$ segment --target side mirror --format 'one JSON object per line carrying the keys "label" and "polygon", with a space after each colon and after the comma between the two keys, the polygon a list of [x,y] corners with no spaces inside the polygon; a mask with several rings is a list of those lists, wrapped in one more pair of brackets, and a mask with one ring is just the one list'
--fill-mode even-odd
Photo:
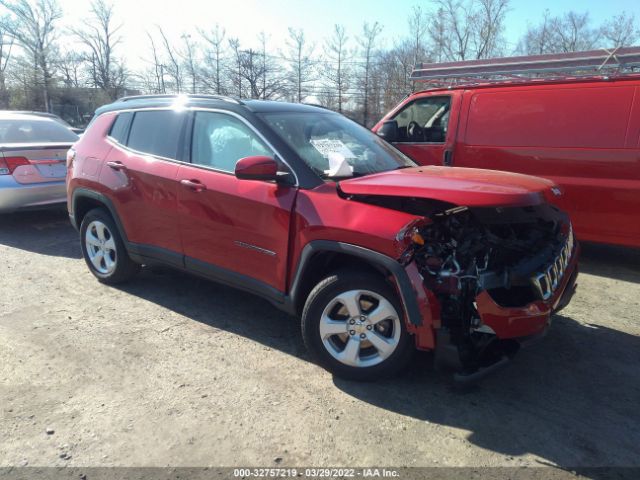
{"label": "side mirror", "polygon": [[390,143],[398,141],[398,125],[397,121],[393,120],[388,120],[383,123],[381,127],[377,130],[376,134],[385,140]]}
{"label": "side mirror", "polygon": [[265,156],[250,156],[238,160],[235,167],[235,175],[237,179],[254,180],[276,180],[278,167],[275,159]]}

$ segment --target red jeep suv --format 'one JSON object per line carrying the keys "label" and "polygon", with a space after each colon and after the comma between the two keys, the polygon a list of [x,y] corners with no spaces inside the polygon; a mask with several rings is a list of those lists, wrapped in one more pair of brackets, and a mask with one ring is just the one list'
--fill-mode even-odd
{"label": "red jeep suv", "polygon": [[370,131],[334,112],[311,106],[262,101],[243,101],[217,96],[164,96],[128,97],[99,109],[83,137],[68,153],[68,206],[72,223],[79,229],[83,254],[90,271],[104,284],[127,281],[143,265],[163,264],[240,288],[265,298],[284,311],[301,317],[304,342],[317,360],[336,375],[354,379],[373,379],[396,372],[409,362],[414,349],[434,350],[438,364],[455,368],[460,381],[473,381],[507,362],[523,342],[541,336],[548,327],[551,314],[565,306],[575,291],[577,248],[569,218],[546,200],[558,192],[551,181],[523,175],[476,169],[419,166]]}

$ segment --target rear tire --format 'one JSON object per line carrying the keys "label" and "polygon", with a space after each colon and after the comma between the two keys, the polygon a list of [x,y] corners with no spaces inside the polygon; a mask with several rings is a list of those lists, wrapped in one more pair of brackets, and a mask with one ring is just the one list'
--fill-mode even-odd
{"label": "rear tire", "polygon": [[375,380],[396,374],[406,366],[415,351],[411,337],[407,332],[400,302],[391,286],[380,277],[347,270],[341,270],[324,279],[311,291],[303,309],[302,320],[302,334],[306,347],[320,364],[340,378],[363,381]]}
{"label": "rear tire", "polygon": [[140,270],[140,265],[130,259],[118,230],[110,214],[102,208],[97,208],[89,211],[82,219],[80,230],[81,246],[84,259],[92,274],[101,282],[107,284],[115,284],[125,282],[134,276]]}

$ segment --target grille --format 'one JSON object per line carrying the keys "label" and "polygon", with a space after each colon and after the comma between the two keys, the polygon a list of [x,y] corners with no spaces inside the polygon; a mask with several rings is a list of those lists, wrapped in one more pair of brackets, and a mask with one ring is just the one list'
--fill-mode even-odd
{"label": "grille", "polygon": [[550,265],[542,272],[536,274],[532,279],[533,284],[540,297],[544,300],[549,299],[554,293],[561,282],[572,257],[574,245],[574,237],[572,228],[570,224],[567,239],[561,249],[560,253]]}

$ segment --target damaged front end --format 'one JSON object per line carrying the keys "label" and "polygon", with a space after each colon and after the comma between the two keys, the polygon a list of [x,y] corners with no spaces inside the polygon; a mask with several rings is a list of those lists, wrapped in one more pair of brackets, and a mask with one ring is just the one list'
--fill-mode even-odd
{"label": "damaged front end", "polygon": [[424,220],[411,224],[399,234],[398,241],[402,248],[400,259],[407,269],[413,263],[418,270],[424,288],[434,296],[439,308],[431,309],[433,326],[436,330],[436,360],[439,365],[455,369],[459,380],[471,380],[504,363],[516,353],[522,343],[544,333],[549,323],[550,314],[567,304],[575,288],[576,266],[576,248],[571,225],[566,215],[547,203],[534,206],[497,208],[493,207],[470,208],[456,207],[429,214]]}

